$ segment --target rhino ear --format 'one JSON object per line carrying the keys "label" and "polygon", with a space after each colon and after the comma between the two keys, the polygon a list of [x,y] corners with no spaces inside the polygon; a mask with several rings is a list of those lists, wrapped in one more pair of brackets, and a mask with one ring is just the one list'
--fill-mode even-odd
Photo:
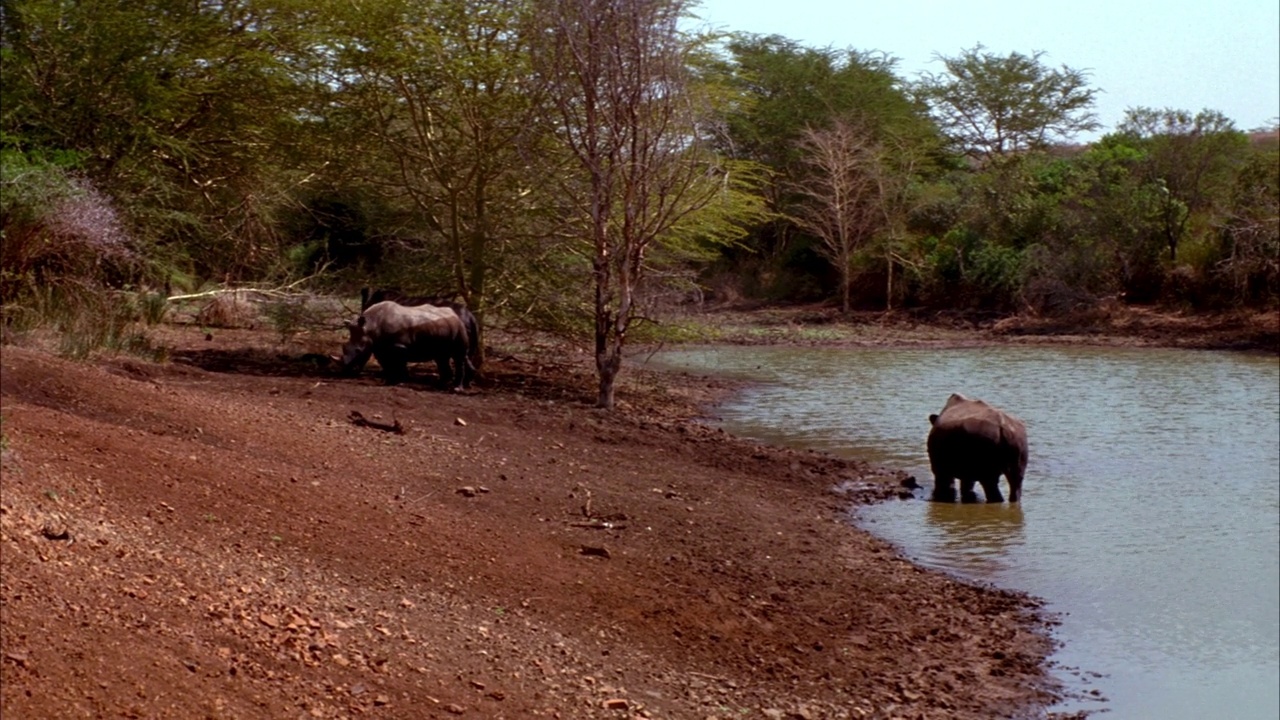
{"label": "rhino ear", "polygon": [[937,414],[930,414],[929,419],[931,426],[936,424],[939,417]]}

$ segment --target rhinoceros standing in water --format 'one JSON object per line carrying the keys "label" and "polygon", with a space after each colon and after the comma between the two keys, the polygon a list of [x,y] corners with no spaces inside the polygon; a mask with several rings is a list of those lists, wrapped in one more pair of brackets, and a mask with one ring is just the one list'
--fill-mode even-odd
{"label": "rhinoceros standing in water", "polygon": [[978,502],[974,487],[975,482],[983,486],[986,502],[1003,502],[998,480],[1002,474],[1008,479],[1010,502],[1019,502],[1028,455],[1027,435],[1024,423],[1019,419],[981,400],[971,399],[957,393],[950,396],[941,413],[929,416],[932,427],[928,436],[927,447],[935,482],[932,500],[952,503],[956,498],[954,480],[960,480],[960,498],[962,502]]}
{"label": "rhinoceros standing in water", "polygon": [[350,335],[339,360],[343,371],[349,373],[357,372],[364,367],[371,355],[377,358],[387,382],[393,384],[407,378],[407,362],[436,361],[442,386],[463,389],[469,380],[468,365],[469,332],[454,309],[426,305],[407,307],[391,301],[385,301],[368,306],[356,320],[347,325]]}

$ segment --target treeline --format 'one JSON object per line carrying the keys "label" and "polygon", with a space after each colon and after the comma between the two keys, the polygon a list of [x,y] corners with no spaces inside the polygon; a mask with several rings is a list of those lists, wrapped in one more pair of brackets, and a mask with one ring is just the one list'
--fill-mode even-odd
{"label": "treeline", "polygon": [[694,298],[835,301],[843,307],[1066,312],[1110,299],[1207,309],[1275,305],[1280,297],[1280,157],[1275,126],[1245,133],[1219,112],[1134,107],[1121,125],[1089,146],[1072,144],[1080,134],[1098,130],[1087,73],[1046,64],[1041,53],[997,55],[980,46],[945,59],[943,72],[909,81],[885,54],[808,48],[780,37],[691,32],[684,0],[373,0],[107,1],[7,0],[0,7],[0,134],[3,241],[0,298],[8,307],[67,283],[191,291],[212,282],[300,279],[344,291],[372,282],[459,296],[479,312],[593,334],[602,359],[651,304]]}

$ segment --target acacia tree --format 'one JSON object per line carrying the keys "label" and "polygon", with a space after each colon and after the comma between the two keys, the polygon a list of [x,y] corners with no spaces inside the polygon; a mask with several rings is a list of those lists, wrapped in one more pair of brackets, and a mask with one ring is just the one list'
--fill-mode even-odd
{"label": "acacia tree", "polygon": [[564,172],[555,177],[568,224],[581,234],[583,254],[590,259],[594,296],[594,342],[598,384],[597,407],[613,408],[615,380],[621,369],[626,335],[637,317],[637,290],[645,276],[649,254],[683,221],[715,199],[719,184],[707,181],[708,164],[696,126],[703,109],[691,91],[690,61],[695,45],[678,27],[687,5],[683,0],[549,0],[539,4],[535,67],[545,86],[557,137],[570,159]]}
{"label": "acacia tree", "polygon": [[930,105],[939,127],[964,154],[984,162],[1029,150],[1045,148],[1053,139],[1065,141],[1078,133],[1096,130],[1100,125],[1091,109],[1098,90],[1087,87],[1088,73],[1065,65],[1058,69],[1049,68],[1040,61],[1045,53],[1040,50],[1028,56],[1015,51],[1003,57],[988,51],[980,44],[953,57],[937,55],[947,68],[943,74],[924,73],[915,86],[916,94]]}
{"label": "acacia tree", "polygon": [[376,141],[370,149],[394,170],[389,176],[371,171],[370,179],[411,200],[419,218],[444,244],[457,291],[476,315],[484,315],[495,273],[503,272],[505,240],[513,235],[512,226],[520,216],[520,200],[528,184],[519,139],[537,130],[533,121],[537,98],[529,83],[529,56],[522,28],[528,4],[522,0],[448,0],[427,4],[410,0],[391,0],[373,7],[334,3],[339,23],[330,40],[338,59],[332,76],[338,98],[357,133],[366,132]]}

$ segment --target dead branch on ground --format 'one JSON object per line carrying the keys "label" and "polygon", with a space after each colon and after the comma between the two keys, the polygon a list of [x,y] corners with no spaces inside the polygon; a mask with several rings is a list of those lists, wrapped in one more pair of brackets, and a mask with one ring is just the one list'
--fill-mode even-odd
{"label": "dead branch on ground", "polygon": [[367,427],[387,432],[391,432],[400,435],[406,434],[404,428],[398,420],[394,420],[392,424],[384,423],[367,419],[359,411],[351,410],[349,416],[350,421],[355,425],[361,427]]}

